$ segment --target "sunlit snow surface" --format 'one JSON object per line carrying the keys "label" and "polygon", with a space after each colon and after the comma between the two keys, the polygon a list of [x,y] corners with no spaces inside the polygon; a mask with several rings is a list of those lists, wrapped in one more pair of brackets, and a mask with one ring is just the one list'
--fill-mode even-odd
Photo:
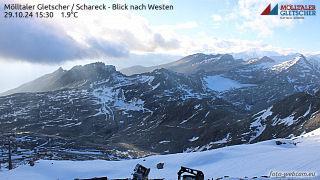
{"label": "sunlit snow surface", "polygon": [[226,78],[219,76],[207,76],[209,77],[205,77],[204,80],[207,84],[206,84],[208,88],[213,90],[216,91],[220,91],[218,92],[229,90],[233,88],[240,88],[250,86],[255,86],[251,84],[240,84],[239,82]]}
{"label": "sunlit snow surface", "polygon": [[[39,179],[44,180],[71,180],[75,178],[87,178],[108,176],[110,178],[130,178],[136,164],[139,163],[151,169],[149,178],[164,178],[168,180],[172,180],[177,179],[177,173],[181,166],[202,170],[205,174],[205,178],[216,178],[226,176],[237,178],[269,176],[270,172],[309,172],[316,173],[319,177],[320,171],[320,156],[319,152],[320,146],[320,129],[299,137],[293,140],[289,139],[281,139],[271,140],[249,145],[238,145],[202,152],[186,153],[167,155],[158,155],[140,159],[117,161],[105,161],[101,160],[89,161],[57,161],[41,160],[36,162],[35,166],[32,167],[28,165],[23,166],[10,171],[5,171],[0,173],[1,179],[20,180],[20,179],[29,180]],[[157,169],[156,166],[160,162],[164,162],[164,169]],[[286,142],[286,144],[276,145],[276,141]],[[297,143],[296,147],[293,143]],[[319,179],[317,177],[312,179]]]}

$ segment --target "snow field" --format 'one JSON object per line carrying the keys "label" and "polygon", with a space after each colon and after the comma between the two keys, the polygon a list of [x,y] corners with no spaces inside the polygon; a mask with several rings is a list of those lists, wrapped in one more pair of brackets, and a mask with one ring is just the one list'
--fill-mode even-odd
{"label": "snow field", "polygon": [[[56,161],[40,160],[32,167],[28,165],[9,171],[1,172],[1,179],[5,179],[16,180],[20,179],[29,180],[39,179],[44,180],[67,180],[77,178],[87,178],[108,176],[108,178],[130,178],[136,164],[139,163],[146,167],[151,168],[149,178],[164,178],[168,180],[177,179],[177,173],[181,166],[185,166],[203,171],[206,179],[217,178],[225,176],[242,178],[246,177],[253,178],[251,177],[269,176],[271,171],[276,172],[307,172],[316,173],[318,177],[320,173],[320,165],[319,167],[320,156],[319,152],[320,146],[320,129],[314,131],[294,139],[278,139],[270,140],[254,144],[232,146],[203,152],[185,153],[166,155],[157,155],[139,159],[116,161],[106,161],[102,160],[86,161]],[[164,169],[157,169],[156,166],[160,162],[164,162]],[[286,142],[286,144],[276,145],[276,141]],[[294,141],[298,145],[293,145]]]}
{"label": "snow field", "polygon": [[229,90],[233,88],[239,88],[251,86],[255,86],[251,84],[240,84],[239,82],[226,78],[219,76],[209,76],[203,79],[207,83],[207,87],[212,90],[220,92],[223,91]]}

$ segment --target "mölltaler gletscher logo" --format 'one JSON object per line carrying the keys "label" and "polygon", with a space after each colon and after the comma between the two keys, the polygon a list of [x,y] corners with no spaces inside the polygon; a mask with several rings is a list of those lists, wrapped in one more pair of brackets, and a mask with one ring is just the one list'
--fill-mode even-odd
{"label": "m\u00f6lltaler gletscher logo", "polygon": [[271,11],[271,2],[267,7],[261,14],[262,15],[278,15],[278,3]]}
{"label": "m\u00f6lltaler gletscher logo", "polygon": [[316,5],[312,5],[294,4],[287,4],[281,5],[280,3],[281,8],[279,10],[278,5],[278,3],[271,11],[271,2],[260,15],[280,15],[280,18],[283,19],[304,19],[305,16],[316,16]]}

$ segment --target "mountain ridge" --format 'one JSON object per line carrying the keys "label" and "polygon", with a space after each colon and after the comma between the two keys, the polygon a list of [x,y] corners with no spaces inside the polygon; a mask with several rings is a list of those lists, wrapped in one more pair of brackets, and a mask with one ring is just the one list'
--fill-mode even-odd
{"label": "mountain ridge", "polygon": [[75,88],[83,86],[85,84],[90,83],[96,80],[98,78],[94,76],[102,75],[104,73],[108,74],[108,73],[116,71],[115,67],[111,65],[107,66],[106,67],[104,63],[98,62],[94,63],[81,66],[75,66],[69,70],[63,70],[61,67],[52,73],[42,76],[32,81],[26,83],[16,88],[7,91],[0,94],[1,96],[9,95],[14,93],[29,92],[41,92],[52,91],[70,88]]}
{"label": "mountain ridge", "polygon": [[[139,73],[150,72],[156,69],[165,68],[179,73],[188,74],[193,74],[201,70],[204,71],[215,71],[228,70],[237,66],[241,64],[244,61],[239,59],[235,60],[232,55],[228,54],[204,55],[206,54],[201,53],[197,53],[197,54],[190,55],[173,62],[161,65],[148,67],[138,66],[131,67],[120,70],[120,72],[121,72],[127,75],[131,75]],[[135,73],[134,69],[138,69]],[[214,67],[216,68],[211,68]]]}

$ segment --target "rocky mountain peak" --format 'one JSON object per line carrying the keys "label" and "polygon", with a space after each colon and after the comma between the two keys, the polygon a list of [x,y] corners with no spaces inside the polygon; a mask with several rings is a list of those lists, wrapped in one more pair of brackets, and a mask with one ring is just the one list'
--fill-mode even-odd
{"label": "rocky mountain peak", "polygon": [[310,69],[308,70],[312,69],[312,67],[310,63],[308,62],[304,56],[305,55],[300,54],[300,55],[293,59],[289,61],[287,61],[279,65],[274,66],[270,69],[275,70],[280,72],[284,70],[288,70],[289,68],[293,67],[301,69]]}
{"label": "rocky mountain peak", "polygon": [[266,56],[262,57],[259,61],[259,62],[263,63],[267,62],[272,63],[276,62],[274,60]]}
{"label": "rocky mountain peak", "polygon": [[300,54],[300,55],[296,57],[293,61],[300,65],[305,66],[307,65],[308,66],[311,64],[308,62],[303,54]]}
{"label": "rocky mountain peak", "polygon": [[225,54],[221,56],[220,60],[223,61],[235,61],[235,60],[232,55],[228,54]]}
{"label": "rocky mountain peak", "polygon": [[60,67],[55,71],[58,72],[63,72],[64,71],[62,67]]}
{"label": "rocky mountain peak", "polygon": [[272,63],[276,62],[272,59],[266,56],[265,56],[260,59],[251,59],[245,62],[244,64],[255,64],[268,63]]}
{"label": "rocky mountain peak", "polygon": [[82,66],[82,65],[75,66],[69,71],[91,71],[102,70],[106,70],[112,72],[116,71],[116,70],[115,66],[111,65],[105,65],[105,63],[101,62],[94,62],[96,63],[87,64]]}
{"label": "rocky mountain peak", "polygon": [[52,73],[52,75],[64,74],[63,73],[67,71],[65,70],[61,67],[60,66],[57,70]]}

